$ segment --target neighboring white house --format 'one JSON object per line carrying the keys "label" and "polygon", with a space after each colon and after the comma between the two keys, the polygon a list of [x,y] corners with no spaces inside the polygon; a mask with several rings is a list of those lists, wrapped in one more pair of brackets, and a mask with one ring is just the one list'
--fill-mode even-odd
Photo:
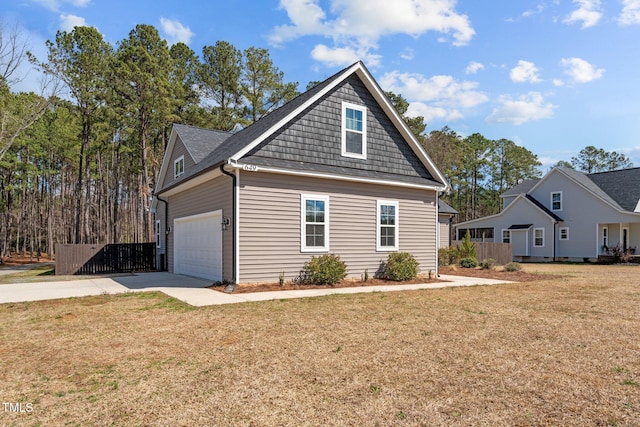
{"label": "neighboring white house", "polygon": [[625,169],[616,171],[588,174],[570,169],[557,167],[552,169],[542,179],[525,181],[502,194],[503,210],[498,214],[461,223],[454,225],[458,238],[463,238],[468,229],[475,241],[507,242],[512,244],[514,261],[571,261],[596,260],[599,255],[605,255],[609,249],[617,245],[624,251],[633,251],[640,243],[640,168]]}

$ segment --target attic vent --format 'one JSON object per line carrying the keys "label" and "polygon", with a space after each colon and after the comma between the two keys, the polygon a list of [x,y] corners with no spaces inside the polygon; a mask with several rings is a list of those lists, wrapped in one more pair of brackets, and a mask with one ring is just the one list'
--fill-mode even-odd
{"label": "attic vent", "polygon": [[238,123],[236,123],[230,132],[230,133],[234,134],[244,129],[244,127],[242,124]]}

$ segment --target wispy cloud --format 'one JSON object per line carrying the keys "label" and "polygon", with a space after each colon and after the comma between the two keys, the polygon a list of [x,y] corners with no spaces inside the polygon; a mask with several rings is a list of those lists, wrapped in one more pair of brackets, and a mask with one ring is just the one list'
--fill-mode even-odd
{"label": "wispy cloud", "polygon": [[520,83],[538,83],[542,81],[539,76],[539,71],[534,63],[528,61],[520,60],[517,66],[512,69],[510,73],[510,77],[513,82]]}
{"label": "wispy cloud", "polygon": [[483,64],[475,61],[471,61],[466,68],[465,71],[466,74],[475,74],[479,71],[484,69],[485,68]]}
{"label": "wispy cloud", "polygon": [[369,52],[365,49],[359,51],[350,47],[341,47],[331,48],[323,44],[319,44],[314,47],[311,53],[311,57],[315,60],[323,63],[329,66],[347,66],[361,59],[366,62],[368,66],[375,67],[380,64],[381,56]]}
{"label": "wispy cloud", "polygon": [[160,22],[162,30],[170,44],[174,44],[178,42],[189,44],[194,34],[189,27],[184,26],[180,21],[174,20],[161,17]]}
{"label": "wispy cloud", "polygon": [[68,5],[79,8],[86,7],[91,3],[91,0],[32,0],[33,2],[53,11],[59,11],[62,6]]}
{"label": "wispy cloud", "polygon": [[572,24],[582,22],[582,29],[594,26],[599,22],[603,15],[601,8],[601,4],[600,0],[573,0],[573,3],[578,5],[578,8],[574,10],[571,14],[564,19],[563,22],[568,24]]}
{"label": "wispy cloud", "polygon": [[61,14],[60,17],[60,29],[64,31],[69,32],[73,31],[74,27],[78,27],[87,26],[85,18],[78,16],[70,14]]}
{"label": "wispy cloud", "polygon": [[498,100],[499,105],[493,109],[491,115],[487,117],[486,121],[490,123],[510,123],[516,125],[520,125],[529,121],[552,118],[554,110],[557,106],[544,101],[542,94],[538,92],[529,92],[528,94],[522,95],[515,99],[507,95],[500,96]]}
{"label": "wispy cloud", "polygon": [[270,43],[277,46],[298,38],[308,36],[323,36],[333,40],[334,48],[349,48],[353,50],[362,50],[357,48],[365,48],[370,52],[378,49],[377,43],[381,37],[399,34],[406,34],[416,38],[428,32],[438,33],[453,45],[459,46],[468,44],[475,34],[468,17],[455,10],[456,0],[396,0],[392,2],[385,0],[330,0],[326,11],[318,0],[280,0],[280,6],[287,14],[291,23],[275,27],[269,36]]}
{"label": "wispy cloud", "polygon": [[585,60],[575,57],[570,58],[563,58],[560,63],[563,68],[566,75],[568,75],[572,83],[587,83],[601,78],[605,71],[605,69],[596,67]]}
{"label": "wispy cloud", "polygon": [[618,18],[618,22],[622,25],[629,25],[640,24],[640,0],[622,0],[623,8]]}
{"label": "wispy cloud", "polygon": [[439,119],[454,120],[462,118],[466,111],[487,101],[487,95],[477,89],[479,83],[466,81],[460,82],[455,80],[452,76],[440,75],[428,78],[420,74],[412,73],[401,73],[397,71],[384,74],[378,81],[385,90],[403,94],[409,99],[410,105],[407,114],[411,116],[421,115],[427,120]]}

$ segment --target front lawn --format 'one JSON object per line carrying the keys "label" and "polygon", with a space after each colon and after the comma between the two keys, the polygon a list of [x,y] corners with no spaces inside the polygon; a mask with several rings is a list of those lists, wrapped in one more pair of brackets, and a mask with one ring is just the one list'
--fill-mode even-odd
{"label": "front lawn", "polygon": [[0,396],[4,402],[31,404],[32,412],[0,412],[0,425],[310,425],[576,425],[637,426],[640,419],[640,266],[525,265],[525,270],[563,277],[523,283],[416,291],[347,295],[194,308],[159,293],[128,294],[53,301],[0,305]]}

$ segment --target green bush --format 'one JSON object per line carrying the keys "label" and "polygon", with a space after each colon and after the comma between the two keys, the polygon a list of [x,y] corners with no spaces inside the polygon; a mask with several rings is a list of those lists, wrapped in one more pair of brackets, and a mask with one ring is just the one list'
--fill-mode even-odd
{"label": "green bush", "polygon": [[415,279],[417,277],[419,264],[415,258],[409,252],[398,252],[396,253],[390,253],[385,264],[383,276],[389,280],[399,281]]}
{"label": "green bush", "polygon": [[486,270],[491,269],[493,269],[496,265],[496,260],[492,258],[490,258],[482,261],[480,264],[481,268]]}
{"label": "green bush", "polygon": [[505,264],[504,270],[508,272],[514,272],[519,271],[522,269],[521,264],[520,264],[516,262],[511,262],[506,265]]}
{"label": "green bush", "polygon": [[471,240],[470,233],[468,229],[464,237],[462,244],[458,247],[460,257],[461,259],[466,258],[477,258],[476,250],[475,245]]}
{"label": "green bush", "polygon": [[474,268],[478,266],[478,262],[475,258],[469,257],[460,260],[460,267],[465,268]]}
{"label": "green bush", "polygon": [[347,276],[347,269],[346,264],[342,261],[338,255],[331,254],[327,254],[318,257],[312,256],[311,260],[306,262],[301,273],[301,282],[306,284],[323,285],[333,285]]}
{"label": "green bush", "polygon": [[451,247],[441,248],[438,251],[438,260],[439,266],[446,266],[458,264],[460,259],[460,255],[459,246],[449,246]]}

